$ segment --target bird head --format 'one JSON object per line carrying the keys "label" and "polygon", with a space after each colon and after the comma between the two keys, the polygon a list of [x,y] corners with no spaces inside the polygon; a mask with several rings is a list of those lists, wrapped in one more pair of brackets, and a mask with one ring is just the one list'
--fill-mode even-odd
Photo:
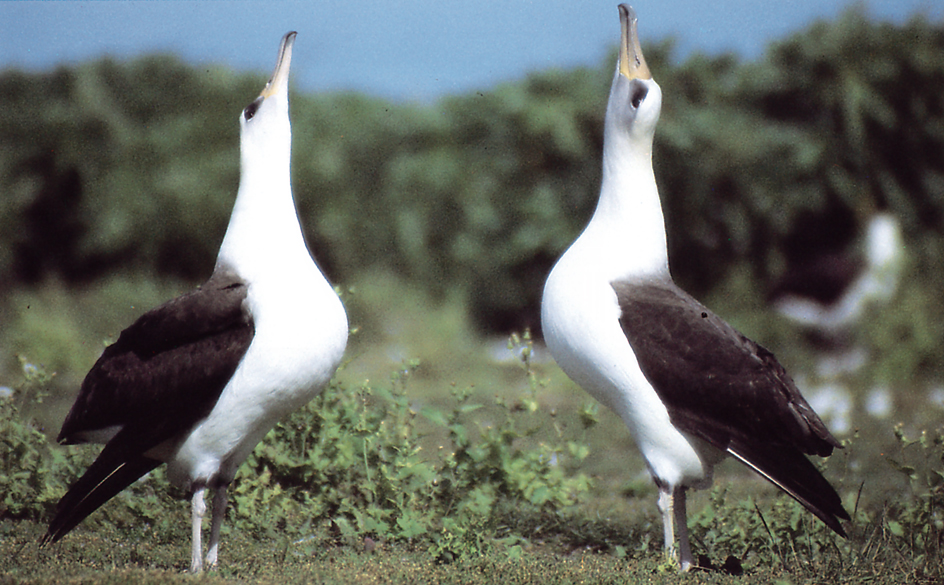
{"label": "bird head", "polygon": [[637,20],[634,9],[622,3],[619,7],[621,26],[621,38],[619,48],[619,57],[611,88],[606,114],[605,142],[629,142],[632,151],[640,147],[651,150],[652,140],[661,110],[662,94],[658,85],[653,79],[642,52],[637,30]]}
{"label": "bird head", "polygon": [[271,77],[258,97],[249,104],[242,112],[240,122],[244,134],[258,134],[261,128],[267,134],[271,128],[276,128],[288,125],[288,83],[293,44],[297,33],[289,32],[281,40],[278,59],[275,69]]}

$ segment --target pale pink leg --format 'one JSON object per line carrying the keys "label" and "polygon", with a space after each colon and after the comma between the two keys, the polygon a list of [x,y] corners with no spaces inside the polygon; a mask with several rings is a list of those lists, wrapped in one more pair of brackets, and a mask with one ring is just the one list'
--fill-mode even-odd
{"label": "pale pink leg", "polygon": [[193,574],[201,572],[203,568],[202,551],[202,519],[206,512],[206,506],[204,498],[205,488],[201,487],[194,490],[192,498],[192,560],[190,570]]}
{"label": "pale pink leg", "polygon": [[227,486],[225,485],[216,489],[214,494],[211,530],[208,552],[206,558],[206,564],[208,568],[213,568],[217,566],[218,562],[218,556],[221,527],[225,516],[228,501],[227,494]]}

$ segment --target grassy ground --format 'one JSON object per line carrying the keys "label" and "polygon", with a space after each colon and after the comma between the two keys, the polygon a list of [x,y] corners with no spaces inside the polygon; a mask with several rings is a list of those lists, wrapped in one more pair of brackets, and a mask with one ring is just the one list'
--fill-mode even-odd
{"label": "grassy ground", "polygon": [[209,583],[253,582],[258,583],[389,584],[402,583],[419,584],[540,583],[549,585],[579,583],[791,583],[790,576],[781,569],[761,569],[740,577],[705,571],[683,576],[659,567],[656,559],[628,560],[584,549],[564,553],[552,547],[537,545],[530,547],[518,558],[510,559],[504,552],[494,552],[469,561],[447,564],[432,562],[427,555],[401,545],[375,546],[369,552],[363,547],[331,547],[310,551],[289,553],[269,543],[256,542],[237,535],[230,539],[224,566],[212,573],[195,578],[185,572],[188,563],[180,559],[180,547],[174,544],[130,545],[123,539],[103,537],[90,534],[77,534],[69,543],[55,549],[38,551],[32,544],[9,539],[0,542],[0,551],[6,560],[12,554],[18,557],[15,567],[8,560],[0,563],[4,572],[0,583],[148,583],[155,584],[204,582]]}
{"label": "grassy ground", "polygon": [[5,525],[6,533],[0,541],[0,583],[175,583],[199,581],[209,583],[314,583],[333,584],[408,583],[467,584],[518,583],[565,584],[588,583],[769,583],[783,585],[794,583],[939,583],[913,574],[904,558],[891,563],[887,557],[869,563],[867,556],[843,546],[830,555],[815,558],[805,557],[804,551],[794,551],[786,563],[745,564],[745,573],[733,576],[717,568],[725,559],[713,559],[716,568],[682,575],[671,569],[657,552],[620,555],[591,546],[571,547],[561,540],[531,542],[513,554],[498,547],[474,558],[448,563],[438,562],[426,552],[401,543],[392,544],[367,542],[346,545],[259,539],[243,533],[227,533],[222,551],[222,566],[216,571],[197,577],[187,574],[187,542],[156,540],[143,533],[104,527],[94,530],[79,529],[59,545],[40,549],[35,544],[45,527],[24,521],[14,528]]}
{"label": "grassy ground", "polygon": [[[696,554],[705,554],[713,567],[720,567],[730,555],[740,560],[746,573],[739,577],[714,569],[678,576],[664,564],[660,550],[661,526],[655,507],[655,491],[622,423],[573,385],[537,347],[532,366],[536,379],[541,431],[516,440],[523,450],[550,437],[565,435],[590,447],[579,469],[592,478],[592,486],[576,505],[551,514],[541,514],[506,501],[481,528],[485,541],[476,554],[449,560],[431,553],[428,543],[341,537],[322,526],[303,539],[274,522],[269,529],[252,531],[229,524],[224,529],[221,570],[198,579],[205,582],[354,583],[865,583],[940,582],[941,518],[942,447],[930,438],[924,443],[907,441],[940,424],[941,412],[925,404],[919,385],[896,396],[894,411],[879,418],[865,414],[863,389],[853,387],[852,431],[843,436],[850,444],[826,463],[825,472],[855,516],[847,542],[832,536],[787,498],[733,462],[724,463],[716,477],[716,489],[693,494],[688,504]],[[429,407],[446,411],[454,405],[456,388],[469,391],[473,401],[486,405],[468,416],[480,430],[495,425],[504,412],[493,404],[496,397],[513,403],[527,392],[531,383],[502,340],[484,340],[471,334],[458,298],[435,306],[417,292],[390,281],[383,286],[350,289],[344,293],[356,332],[339,378],[342,388],[384,382],[411,357],[422,360],[404,389],[414,411]],[[0,583],[178,582],[194,578],[183,573],[189,563],[188,505],[182,500],[160,525],[144,527],[107,514],[94,515],[58,544],[41,549],[35,545],[45,529],[41,522],[7,519],[0,521]],[[76,306],[70,305],[68,292],[47,291],[20,302],[49,309],[76,330],[65,334],[29,317],[16,336],[0,334],[0,345],[29,337],[23,331],[44,331],[45,344],[74,344],[92,331],[113,334],[129,317],[102,324],[91,313],[97,291],[77,296]],[[54,393],[29,413],[54,430],[71,400],[69,390],[95,357],[91,348],[75,345],[92,357],[66,359],[53,385]],[[444,428],[418,418],[418,436],[427,454],[449,448]],[[114,282],[106,286],[112,295],[141,296],[143,285]],[[590,412],[597,423],[584,431],[580,422],[580,413]],[[895,421],[905,421],[897,437]]]}

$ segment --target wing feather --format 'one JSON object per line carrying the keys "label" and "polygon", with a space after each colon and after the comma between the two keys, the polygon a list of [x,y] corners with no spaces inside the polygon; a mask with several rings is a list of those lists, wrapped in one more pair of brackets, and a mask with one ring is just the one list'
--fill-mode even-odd
{"label": "wing feather", "polygon": [[248,286],[230,271],[218,270],[202,287],[151,310],[122,332],[117,341],[106,349],[83,381],[79,394],[62,427],[58,441],[67,444],[85,442],[84,433],[111,428],[118,429],[95,461],[60,501],[43,543],[56,541],[109,499],[162,462],[144,454],[165,442],[178,439],[211,411],[249,346],[254,334],[253,322],[245,304]]}
{"label": "wing feather", "polygon": [[117,341],[106,349],[83,381],[80,392],[62,427],[58,440],[67,444],[82,442],[81,432],[130,425],[142,426],[141,433],[153,436],[144,450],[159,443],[208,414],[248,348],[254,332],[251,318],[244,304],[248,287],[230,272],[217,271],[210,280],[197,290],[172,300],[146,313],[122,332]]}
{"label": "wing feather", "polygon": [[849,519],[837,493],[803,454],[827,456],[841,444],[832,436],[771,352],[744,336],[669,280],[659,280],[640,283],[617,282],[613,284],[621,309],[620,323],[644,374],[664,402],[674,426],[734,456],[798,500],[838,533],[845,535],[836,518]]}

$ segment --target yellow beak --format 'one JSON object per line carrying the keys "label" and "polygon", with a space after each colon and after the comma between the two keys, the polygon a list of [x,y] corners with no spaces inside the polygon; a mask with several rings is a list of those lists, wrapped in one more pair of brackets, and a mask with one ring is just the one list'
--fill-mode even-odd
{"label": "yellow beak", "polygon": [[628,79],[651,79],[652,76],[643,56],[637,30],[637,18],[633,8],[625,4],[620,4],[619,8],[621,24],[621,37],[619,55],[619,72]]}
{"label": "yellow beak", "polygon": [[270,79],[260,95],[265,98],[269,98],[283,90],[287,90],[288,80],[292,51],[292,49],[297,33],[293,31],[286,34],[282,39],[279,51],[278,61],[274,71]]}

